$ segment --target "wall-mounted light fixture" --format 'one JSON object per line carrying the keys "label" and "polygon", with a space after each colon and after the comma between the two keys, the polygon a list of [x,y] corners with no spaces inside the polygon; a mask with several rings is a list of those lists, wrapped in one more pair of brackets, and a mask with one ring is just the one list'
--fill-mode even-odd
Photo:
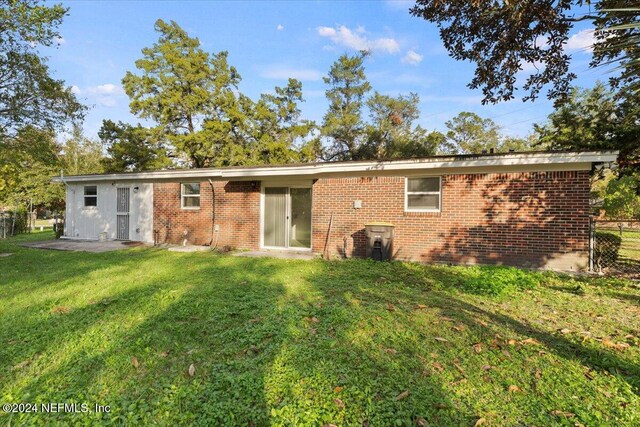
{"label": "wall-mounted light fixture", "polygon": [[138,185],[137,187],[136,185],[133,189],[134,194],[135,193],[138,193],[139,189]]}

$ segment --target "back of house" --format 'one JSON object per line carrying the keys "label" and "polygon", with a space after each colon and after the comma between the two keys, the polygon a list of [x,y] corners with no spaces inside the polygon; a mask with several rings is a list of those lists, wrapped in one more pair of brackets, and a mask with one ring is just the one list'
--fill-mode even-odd
{"label": "back of house", "polygon": [[431,262],[496,264],[578,271],[588,267],[590,177],[593,169],[616,161],[617,151],[592,152],[542,152],[441,156],[406,160],[316,163],[276,166],[213,168],[130,173],[71,176],[57,179],[67,186],[65,238],[84,239],[117,239],[159,244],[190,244],[253,250],[299,251],[345,257],[362,257],[366,252],[365,224],[380,222],[393,226],[392,259]]}

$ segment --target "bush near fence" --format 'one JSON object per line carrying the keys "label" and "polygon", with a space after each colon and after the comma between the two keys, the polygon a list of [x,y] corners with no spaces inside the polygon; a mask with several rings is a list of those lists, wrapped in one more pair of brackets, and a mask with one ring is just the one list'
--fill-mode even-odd
{"label": "bush near fence", "polygon": [[596,266],[601,269],[614,266],[618,260],[620,248],[622,244],[622,238],[612,232],[604,232],[600,231],[595,233],[595,244],[594,253]]}
{"label": "bush near fence", "polygon": [[25,211],[0,211],[0,238],[13,236],[17,234],[29,232],[29,214]]}

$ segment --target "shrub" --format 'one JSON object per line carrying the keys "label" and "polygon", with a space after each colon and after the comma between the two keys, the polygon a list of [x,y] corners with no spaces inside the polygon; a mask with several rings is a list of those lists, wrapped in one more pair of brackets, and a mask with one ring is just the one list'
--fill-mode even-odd
{"label": "shrub", "polygon": [[619,250],[622,243],[622,238],[619,236],[611,232],[595,232],[595,242],[594,255],[596,266],[602,269],[603,268],[609,267],[615,264],[619,255]]}
{"label": "shrub", "polygon": [[521,270],[516,268],[506,267],[483,266],[481,267],[469,267],[459,283],[459,287],[465,292],[482,295],[500,296],[506,295],[536,287],[541,282],[541,274],[536,272]]}

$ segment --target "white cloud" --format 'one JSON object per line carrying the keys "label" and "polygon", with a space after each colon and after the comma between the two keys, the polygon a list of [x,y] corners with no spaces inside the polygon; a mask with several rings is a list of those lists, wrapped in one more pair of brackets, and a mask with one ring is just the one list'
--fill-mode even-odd
{"label": "white cloud", "polygon": [[81,88],[76,85],[71,86],[71,92],[77,95],[86,95],[89,100],[97,105],[105,107],[114,107],[118,105],[118,100],[123,97],[125,93],[122,87],[118,85],[109,83]]}
{"label": "white cloud", "polygon": [[351,49],[358,50],[376,51],[386,53],[396,53],[401,49],[399,44],[394,38],[383,38],[371,39],[366,36],[364,27],[358,26],[355,31],[350,29],[344,25],[340,25],[335,28],[323,26],[317,27],[317,32],[319,36],[329,38],[334,44],[344,46]]}
{"label": "white cloud", "polygon": [[124,93],[124,90],[118,85],[110,83],[95,86],[91,86],[87,88],[87,92],[91,94],[102,95],[119,95]]}
{"label": "white cloud", "polygon": [[320,80],[323,74],[318,70],[307,68],[297,68],[277,65],[265,68],[261,73],[262,77],[273,79],[283,79],[294,78],[303,81],[315,81]]}
{"label": "white cloud", "polygon": [[401,62],[406,64],[415,65],[419,64],[423,59],[423,55],[421,55],[413,50],[414,49],[409,49],[406,54],[401,60]]}
{"label": "white cloud", "polygon": [[96,100],[97,104],[102,106],[109,107],[114,107],[118,104],[115,98],[111,96],[103,96],[101,97],[100,97]]}
{"label": "white cloud", "polygon": [[285,27],[281,24],[278,24],[276,28],[279,32],[280,31],[284,30]]}
{"label": "white cloud", "polygon": [[572,51],[578,50],[589,51],[593,51],[593,45],[595,40],[594,33],[594,29],[586,29],[580,31],[569,38],[565,46],[567,50]]}

